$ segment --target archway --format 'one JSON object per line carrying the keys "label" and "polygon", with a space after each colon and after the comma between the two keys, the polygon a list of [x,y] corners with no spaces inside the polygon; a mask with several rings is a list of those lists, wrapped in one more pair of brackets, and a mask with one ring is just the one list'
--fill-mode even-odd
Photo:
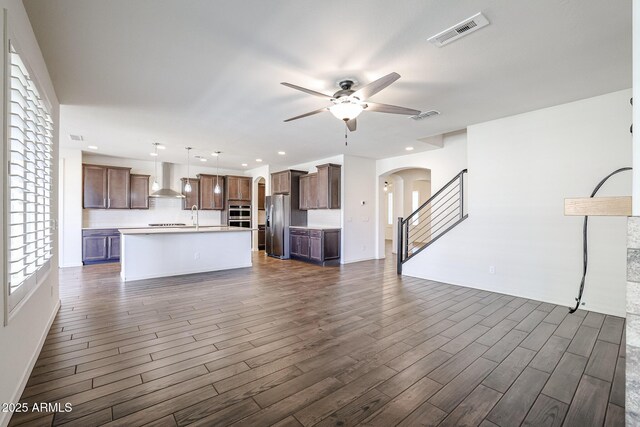
{"label": "archway", "polygon": [[379,193],[377,235],[377,258],[385,258],[385,255],[391,253],[395,254],[397,245],[397,227],[398,217],[406,217],[419,206],[428,200],[431,195],[431,170],[426,168],[398,168],[381,173],[378,177],[378,183]]}

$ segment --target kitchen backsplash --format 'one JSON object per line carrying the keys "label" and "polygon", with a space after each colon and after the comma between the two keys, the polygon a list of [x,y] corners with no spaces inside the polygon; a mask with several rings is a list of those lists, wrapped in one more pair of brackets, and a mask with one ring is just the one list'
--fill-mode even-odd
{"label": "kitchen backsplash", "polygon": [[[191,224],[191,211],[186,210],[182,210],[182,201],[179,199],[156,199],[150,198],[150,208],[146,210],[125,209],[121,210],[83,209],[83,227],[103,227],[107,228],[133,226],[143,226],[153,223],[180,223]],[[199,221],[200,225],[221,225],[221,211],[200,210],[199,213]]]}
{"label": "kitchen backsplash", "polygon": [[308,226],[322,226],[341,227],[341,209],[315,209],[307,211],[307,220]]}

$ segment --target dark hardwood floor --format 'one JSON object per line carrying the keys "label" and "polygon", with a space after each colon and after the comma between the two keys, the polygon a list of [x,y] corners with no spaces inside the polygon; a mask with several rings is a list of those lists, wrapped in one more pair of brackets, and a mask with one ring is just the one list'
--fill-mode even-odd
{"label": "dark hardwood floor", "polygon": [[30,404],[42,402],[72,403],[72,412],[31,412],[14,414],[10,425],[127,426],[229,426],[352,426],[519,426],[603,426],[624,425],[624,319],[583,311],[570,316],[566,307],[419,279],[395,276],[394,259],[323,268],[299,262],[270,259],[256,253],[253,268],[126,283],[119,282],[119,264],[63,269],[60,274],[62,304],[21,400]]}

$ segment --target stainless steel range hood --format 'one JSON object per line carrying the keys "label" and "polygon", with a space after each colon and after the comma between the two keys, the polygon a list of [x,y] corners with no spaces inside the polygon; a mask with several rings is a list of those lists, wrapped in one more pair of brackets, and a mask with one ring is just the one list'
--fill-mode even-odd
{"label": "stainless steel range hood", "polygon": [[149,195],[150,198],[186,198],[183,194],[171,189],[170,180],[171,164],[163,162],[161,165],[161,170],[162,176],[161,183],[161,189],[158,190]]}

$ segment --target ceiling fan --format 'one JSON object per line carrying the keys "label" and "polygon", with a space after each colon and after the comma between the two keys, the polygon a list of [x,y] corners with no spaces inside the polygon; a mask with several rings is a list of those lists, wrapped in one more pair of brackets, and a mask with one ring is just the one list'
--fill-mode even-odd
{"label": "ceiling fan", "polygon": [[352,80],[344,80],[339,82],[340,89],[332,95],[329,95],[295,85],[284,82],[280,84],[316,96],[324,98],[332,102],[332,105],[284,120],[284,123],[320,113],[325,111],[329,111],[337,118],[344,121],[349,131],[355,131],[357,126],[356,122],[356,118],[363,110],[377,112],[408,115],[416,115],[421,114],[419,110],[367,101],[368,98],[379,92],[401,77],[398,73],[393,72],[380,78],[357,90],[351,89],[356,83]]}

